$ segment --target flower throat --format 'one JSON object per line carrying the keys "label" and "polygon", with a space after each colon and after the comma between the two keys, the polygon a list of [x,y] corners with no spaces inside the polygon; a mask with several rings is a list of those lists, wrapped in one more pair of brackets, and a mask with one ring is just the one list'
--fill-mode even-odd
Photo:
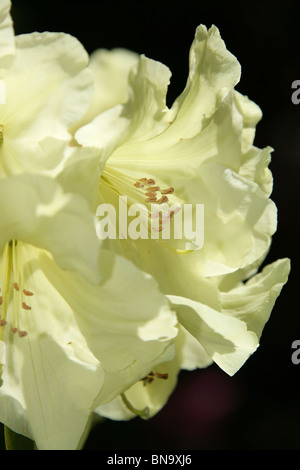
{"label": "flower throat", "polygon": [[0,340],[4,340],[4,328],[8,323],[10,327],[10,332],[14,334],[18,333],[19,338],[27,335],[27,331],[23,330],[20,324],[20,317],[19,313],[22,311],[31,311],[30,298],[35,294],[24,287],[23,265],[22,256],[22,242],[15,240],[10,240],[5,246],[3,250],[0,271]]}

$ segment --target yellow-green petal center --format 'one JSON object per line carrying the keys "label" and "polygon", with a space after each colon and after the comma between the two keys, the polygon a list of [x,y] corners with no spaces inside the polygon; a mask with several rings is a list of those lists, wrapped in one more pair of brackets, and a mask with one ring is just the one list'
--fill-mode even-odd
{"label": "yellow-green petal center", "polygon": [[33,292],[25,288],[24,283],[24,279],[22,255],[22,242],[16,240],[12,240],[7,243],[3,249],[0,270],[0,340],[4,340],[6,325],[9,325],[9,331],[12,333],[18,333],[19,338],[27,335],[27,331],[22,328],[22,320],[20,312],[31,310],[30,299],[33,295]]}

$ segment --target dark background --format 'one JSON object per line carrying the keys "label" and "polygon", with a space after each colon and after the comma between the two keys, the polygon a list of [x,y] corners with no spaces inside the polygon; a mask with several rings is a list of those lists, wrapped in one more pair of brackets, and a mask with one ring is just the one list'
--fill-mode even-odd
{"label": "dark background", "polygon": [[281,257],[289,257],[292,261],[292,270],[289,281],[278,300],[263,334],[260,347],[237,374],[231,378],[214,366],[202,371],[181,373],[178,386],[164,409],[152,420],[145,422],[137,418],[129,422],[106,421],[97,425],[88,438],[85,449],[147,449],[154,450],[163,449],[300,450],[300,434],[299,430],[300,408],[299,394],[300,384],[300,365],[294,365],[291,360],[293,340],[300,339],[299,308],[298,304],[299,236],[298,224],[300,149],[300,105],[294,105],[291,100],[293,80],[300,80],[299,45],[300,17],[296,1],[251,2],[229,1],[218,2],[193,0],[177,1],[85,1],[79,3],[61,0],[42,1],[34,0],[13,0],[12,12],[17,34],[35,31],[62,31],[77,36],[89,53],[98,48],[125,47],[167,64],[173,73],[168,96],[169,105],[184,88],[188,70],[188,53],[197,24],[203,23],[208,27],[214,24],[219,28],[227,47],[238,59],[242,66],[242,79],[237,89],[257,103],[262,109],[264,116],[257,129],[255,144],[259,147],[272,146],[275,150],[270,168],[274,177],[273,199],[277,205],[279,213],[278,227],[267,262],[271,262]]}

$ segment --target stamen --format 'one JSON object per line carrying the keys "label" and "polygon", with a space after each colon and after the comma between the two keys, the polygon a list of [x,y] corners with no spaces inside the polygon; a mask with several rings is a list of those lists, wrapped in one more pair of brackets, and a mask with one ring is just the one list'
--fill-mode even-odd
{"label": "stamen", "polygon": [[146,181],[147,185],[151,186],[155,184],[155,180],[151,178]]}
{"label": "stamen", "polygon": [[3,138],[4,126],[3,124],[0,124],[0,146],[3,142]]}
{"label": "stamen", "polygon": [[169,375],[168,377],[168,373],[163,373],[155,372],[155,376],[158,378],[165,380],[168,379]]}
{"label": "stamen", "polygon": [[157,202],[158,204],[162,204],[166,202],[168,202],[168,197],[166,196],[162,196]]}
{"label": "stamen", "polygon": [[[24,279],[23,278],[22,244],[23,243],[16,240],[12,240],[7,243],[3,250],[0,271],[1,294],[0,299],[0,327],[4,327],[9,323],[9,331],[14,334],[18,332],[18,336],[21,338],[27,336],[27,332],[22,326],[22,310],[30,311],[32,308],[28,303],[24,301],[24,296],[31,297],[34,295],[32,291],[27,289],[23,288]],[[6,337],[3,329],[0,334],[0,339],[3,341]]]}
{"label": "stamen", "polygon": [[168,373],[163,373],[155,372],[151,371],[149,374],[141,379],[139,380],[143,381],[143,385],[145,386],[148,384],[152,383],[155,377],[160,379],[167,380],[169,376]]}
{"label": "stamen", "polygon": [[23,289],[23,291],[24,295],[29,296],[33,296],[34,295],[33,292],[29,291],[25,289]]}
{"label": "stamen", "polygon": [[155,196],[151,196],[153,197],[150,197],[144,200],[146,201],[143,202],[149,203],[153,202],[157,202],[157,198]]}
{"label": "stamen", "polygon": [[162,190],[161,189],[161,194],[170,194],[174,193],[174,189],[175,188],[171,187],[170,188]]}
{"label": "stamen", "polygon": [[23,337],[27,335],[28,333],[25,331],[23,331],[19,330],[18,333],[19,337]]}
{"label": "stamen", "polygon": [[151,186],[153,187],[148,187],[147,190],[147,192],[155,192],[160,191],[160,190],[159,186]]}
{"label": "stamen", "polygon": [[31,307],[29,306],[24,302],[22,302],[22,308],[26,310],[31,310]]}
{"label": "stamen", "polygon": [[150,412],[148,407],[144,407],[146,408],[140,410],[135,408],[130,402],[127,398],[124,392],[120,395],[125,406],[134,414],[139,416],[144,419],[150,418],[149,417]]}

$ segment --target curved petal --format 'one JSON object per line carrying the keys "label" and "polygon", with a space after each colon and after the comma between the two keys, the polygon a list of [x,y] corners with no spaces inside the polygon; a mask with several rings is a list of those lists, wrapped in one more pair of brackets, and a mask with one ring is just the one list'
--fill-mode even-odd
{"label": "curved petal", "polygon": [[[49,280],[56,288],[76,313],[76,317],[81,330],[87,340],[89,348],[100,361],[105,371],[105,382],[95,402],[100,403],[110,400],[127,388],[139,378],[146,374],[151,366],[161,361],[161,357],[170,357],[173,353],[170,343],[177,334],[177,319],[175,313],[170,310],[167,300],[160,292],[155,281],[147,274],[141,272],[130,262],[109,252],[101,250],[100,262],[107,270],[107,276],[98,288],[89,284],[81,282],[75,272],[66,277],[64,273],[53,265],[48,263],[47,272],[44,266],[44,271]],[[80,282],[83,286],[78,289]]]}
{"label": "curved petal", "polygon": [[248,329],[255,332],[256,336],[260,338],[265,324],[268,320],[271,312],[276,300],[279,295],[284,284],[287,282],[290,270],[290,259],[280,259],[275,262],[265,267],[262,272],[253,276],[244,284],[240,285],[230,291],[221,293],[222,308],[229,314],[244,321],[247,325]]}
{"label": "curved petal", "polygon": [[244,363],[248,358],[258,347],[258,341],[256,335],[252,332],[247,330],[246,324],[238,319],[212,309],[206,305],[185,298],[173,296],[168,296],[177,313],[180,322],[199,342],[213,361],[229,375],[233,375]]}
{"label": "curved petal", "polygon": [[268,266],[260,273],[251,278],[246,284],[221,294],[222,307],[220,311],[214,310],[201,303],[175,296],[168,296],[177,313],[180,322],[199,342],[211,358],[226,372],[230,375],[234,375],[252,353],[257,349],[262,331],[268,319],[275,302],[283,286],[287,281],[290,268],[289,259],[282,259]]}
{"label": "curved petal", "polygon": [[195,135],[205,128],[209,119],[213,114],[226,94],[239,82],[241,71],[240,65],[235,57],[227,50],[224,42],[221,38],[218,28],[212,26],[209,30],[203,25],[197,26],[195,37],[190,51],[189,70],[189,74],[186,86],[183,92],[176,100],[171,110],[173,115],[172,119],[173,125],[169,132],[174,132],[186,138],[191,137]]}
{"label": "curved petal", "polygon": [[94,77],[94,91],[90,105],[85,115],[76,125],[72,130],[74,132],[79,128],[91,121],[98,115],[104,111],[119,104],[125,103],[129,95],[128,76],[131,68],[135,65],[139,57],[137,53],[124,49],[118,48],[113,50],[98,49],[93,52],[90,57],[89,67]]}
{"label": "curved petal", "polygon": [[169,111],[166,105],[166,96],[171,74],[170,70],[163,64],[141,55],[137,64],[132,68],[129,76],[130,92],[130,98],[128,102],[124,107],[124,112],[131,115],[131,122],[130,141],[146,140],[158,135],[169,126]]}
{"label": "curved petal", "polygon": [[81,146],[92,149],[94,152],[96,148],[101,151],[100,156],[101,165],[104,166],[107,160],[116,148],[124,142],[130,131],[130,121],[123,111],[123,108],[120,104],[107,110],[102,113],[89,123],[78,129],[75,135],[75,139]]}

